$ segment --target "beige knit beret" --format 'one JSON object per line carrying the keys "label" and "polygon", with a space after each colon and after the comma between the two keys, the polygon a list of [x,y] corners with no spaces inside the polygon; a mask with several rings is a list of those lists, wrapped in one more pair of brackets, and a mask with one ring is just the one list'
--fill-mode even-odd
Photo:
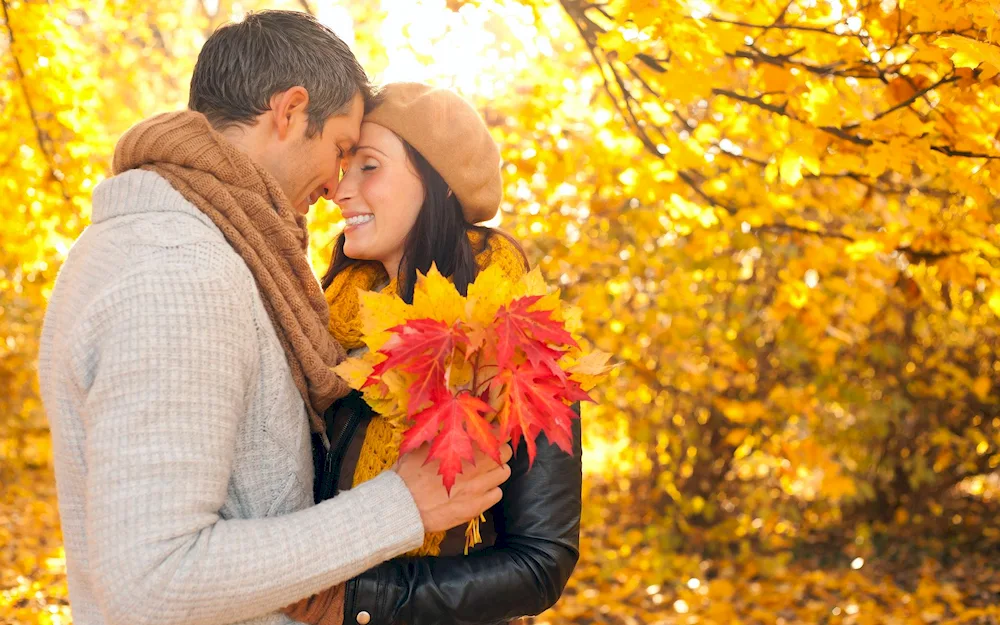
{"label": "beige knit beret", "polygon": [[492,219],[498,211],[502,196],[502,184],[500,168],[500,151],[479,114],[466,100],[449,90],[434,88],[424,84],[399,82],[386,84],[381,91],[381,102],[365,117],[365,121],[376,123],[391,130],[416,149],[443,178],[461,203],[466,221],[474,224]]}

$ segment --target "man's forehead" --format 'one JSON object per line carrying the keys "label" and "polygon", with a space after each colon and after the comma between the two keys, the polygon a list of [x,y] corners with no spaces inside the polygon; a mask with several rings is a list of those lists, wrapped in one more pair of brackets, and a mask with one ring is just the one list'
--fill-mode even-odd
{"label": "man's forehead", "polygon": [[353,151],[360,140],[360,136],[361,124],[354,124],[349,122],[342,126],[337,141],[341,145],[349,151]]}
{"label": "man's forehead", "polygon": [[352,132],[348,135],[347,140],[349,142],[349,146],[351,150],[355,149],[360,140],[360,131],[361,127],[360,124],[354,127]]}

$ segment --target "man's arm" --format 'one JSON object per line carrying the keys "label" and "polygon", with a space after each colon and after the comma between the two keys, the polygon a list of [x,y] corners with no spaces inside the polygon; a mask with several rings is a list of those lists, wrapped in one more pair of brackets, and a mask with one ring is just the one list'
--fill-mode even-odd
{"label": "man's arm", "polygon": [[386,473],[357,490],[301,512],[273,518],[225,521],[218,516],[227,496],[238,428],[245,414],[249,381],[256,372],[256,342],[251,297],[215,273],[164,262],[149,270],[138,269],[106,289],[89,312],[95,358],[83,413],[86,431],[86,520],[92,583],[105,618],[113,625],[220,625],[267,614],[420,545],[424,530],[419,509],[402,479],[395,473]]}

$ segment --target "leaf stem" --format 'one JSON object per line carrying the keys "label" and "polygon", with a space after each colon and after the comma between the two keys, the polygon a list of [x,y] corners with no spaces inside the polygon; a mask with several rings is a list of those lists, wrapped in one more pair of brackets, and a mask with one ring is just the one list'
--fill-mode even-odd
{"label": "leaf stem", "polygon": [[476,352],[475,360],[473,364],[473,370],[472,391],[475,396],[479,397],[478,382],[479,368],[481,353],[478,349]]}

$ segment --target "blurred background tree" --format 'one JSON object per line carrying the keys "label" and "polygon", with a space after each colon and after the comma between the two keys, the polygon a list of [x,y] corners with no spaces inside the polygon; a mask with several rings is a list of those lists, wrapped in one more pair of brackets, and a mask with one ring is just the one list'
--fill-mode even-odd
{"label": "blurred background tree", "polygon": [[[623,362],[585,414],[587,482],[583,558],[565,598],[540,621],[558,623],[998,623],[998,592],[995,470],[1000,462],[1000,125],[1000,4],[995,0],[608,0],[297,2],[0,0],[0,179],[6,200],[0,236],[0,622],[67,622],[69,617],[45,421],[38,398],[34,360],[45,301],[63,257],[88,220],[90,192],[106,176],[115,140],[130,124],[158,111],[182,108],[197,50],[215,26],[260,7],[311,11],[348,41],[376,80],[422,80],[455,89],[477,102],[503,149],[507,189],[499,225],[523,241],[534,263],[584,311],[587,339]],[[314,208],[313,261],[321,270],[342,222],[334,205]]]}

